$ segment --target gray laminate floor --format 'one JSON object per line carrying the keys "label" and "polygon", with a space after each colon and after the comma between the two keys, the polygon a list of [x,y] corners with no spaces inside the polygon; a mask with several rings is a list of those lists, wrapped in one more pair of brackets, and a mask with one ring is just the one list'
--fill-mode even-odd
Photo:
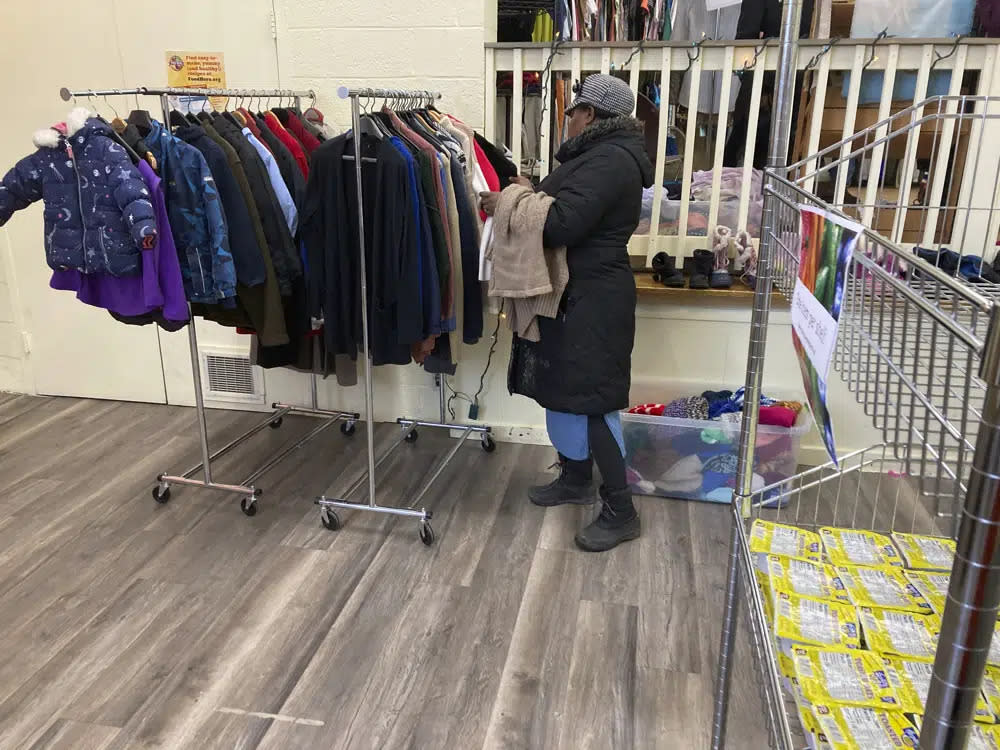
{"label": "gray laminate floor", "polygon": [[[642,499],[643,539],[601,556],[575,551],[571,538],[586,512],[576,508],[537,509],[524,496],[552,458],[550,450],[505,444],[488,456],[473,442],[463,449],[427,498],[434,511],[438,545],[424,548],[412,522],[354,513],[337,534],[321,527],[312,498],[347,487],[363,470],[363,429],[351,440],[330,429],[266,475],[259,515],[246,519],[232,497],[175,486],[171,503],[158,507],[149,496],[155,474],[196,463],[198,450],[191,409],[83,400],[0,396],[0,749],[147,750],[154,748],[252,748],[282,750],[351,748],[602,750],[707,748],[729,529],[727,509],[715,505]],[[404,445],[385,465],[380,498],[389,503],[417,489],[450,439],[426,431],[415,445]],[[745,637],[740,638],[732,706],[730,748],[755,750],[767,744]],[[265,431],[216,465],[216,479],[235,482],[315,422],[286,416],[283,429]],[[217,444],[261,419],[258,414],[212,412],[209,431]],[[387,426],[375,438],[383,445],[395,429]]]}

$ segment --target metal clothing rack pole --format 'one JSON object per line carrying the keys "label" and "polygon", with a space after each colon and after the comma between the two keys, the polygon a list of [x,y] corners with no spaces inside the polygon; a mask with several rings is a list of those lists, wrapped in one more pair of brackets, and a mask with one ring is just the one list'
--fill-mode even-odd
{"label": "metal clothing rack pole", "polygon": [[[180,475],[161,474],[156,477],[157,484],[152,491],[153,498],[159,503],[169,502],[171,484],[192,486],[242,495],[240,507],[247,516],[256,515],[258,498],[262,495],[262,490],[252,484],[258,477],[331,425],[341,420],[341,430],[346,435],[353,435],[359,414],[346,412],[322,410],[318,408],[316,373],[312,373],[311,394],[311,408],[278,403],[271,405],[275,411],[262,421],[214,452],[210,453],[196,330],[194,317],[188,304],[190,320],[187,326],[196,410],[196,420],[201,450],[201,462]],[[212,461],[222,457],[242,443],[267,427],[281,427],[283,416],[290,413],[318,417],[324,420],[322,424],[275,456],[237,485],[214,482],[212,474]],[[146,87],[74,90],[64,87],[59,92],[64,102],[76,99],[115,96],[155,96],[159,98],[165,125],[169,120],[170,108],[168,96],[211,96],[269,98],[291,98],[299,108],[302,97],[316,100],[313,90],[257,89],[219,89],[153,88]],[[200,470],[203,474],[203,479],[194,478]],[[318,352],[318,339],[314,344],[314,353]]]}
{"label": "metal clothing rack pole", "polygon": [[[480,435],[482,448],[489,453],[496,449],[489,426],[452,424],[447,421],[444,383],[442,375],[435,376],[439,392],[439,422],[402,418],[396,420],[402,429],[393,444],[376,460],[374,441],[374,391],[369,333],[365,223],[362,184],[362,164],[377,161],[369,157],[362,157],[360,133],[361,99],[377,99],[407,102],[431,102],[442,97],[440,93],[423,90],[408,90],[341,87],[338,91],[339,98],[351,100],[353,155],[345,155],[344,160],[355,162],[359,264],[362,321],[362,344],[364,348],[366,441],[367,445],[367,472],[339,498],[318,497],[315,502],[321,507],[321,520],[326,529],[337,530],[343,525],[335,509],[359,510],[420,519],[420,540],[427,546],[434,544],[435,536],[430,523],[433,513],[417,506],[469,436],[474,433]],[[437,428],[461,431],[458,441],[439,464],[408,507],[379,505],[376,495],[376,470],[401,443],[417,441],[417,427]],[[368,485],[368,502],[349,501],[348,499],[366,480]]]}
{"label": "metal clothing rack pole", "polygon": [[[771,263],[774,250],[770,234],[763,233],[750,327],[744,403],[750,406],[743,411],[736,477],[737,486],[733,498],[732,512],[741,518],[748,514],[753,488],[753,464],[759,416],[757,407],[761,394],[768,323],[771,299]],[[768,162],[770,169],[784,166],[787,158],[792,118],[798,35],[803,0],[790,0],[784,3]],[[738,616],[740,580],[739,557],[739,526],[733,522],[730,540],[724,611],[713,718],[712,750],[723,750],[725,746],[731,676]],[[765,203],[765,213],[774,206],[772,201]]]}

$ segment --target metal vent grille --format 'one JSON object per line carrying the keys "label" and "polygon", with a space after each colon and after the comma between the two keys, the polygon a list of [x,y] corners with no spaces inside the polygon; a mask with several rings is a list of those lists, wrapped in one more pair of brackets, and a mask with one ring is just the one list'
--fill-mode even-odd
{"label": "metal vent grille", "polygon": [[207,398],[214,400],[246,402],[251,401],[255,402],[262,401],[264,396],[261,379],[257,374],[248,356],[242,355],[202,352],[203,376]]}

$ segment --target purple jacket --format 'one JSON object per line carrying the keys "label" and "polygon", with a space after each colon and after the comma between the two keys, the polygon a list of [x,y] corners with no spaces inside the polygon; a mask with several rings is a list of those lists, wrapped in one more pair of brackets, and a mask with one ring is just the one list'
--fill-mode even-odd
{"label": "purple jacket", "polygon": [[178,257],[166,211],[164,195],[160,179],[145,161],[139,161],[138,169],[149,191],[156,218],[159,235],[156,247],[142,252],[140,273],[136,276],[118,277],[105,273],[84,274],[74,269],[54,272],[50,284],[53,289],[74,291],[80,301],[126,317],[140,316],[162,309],[162,317],[168,321],[188,321],[189,315]]}

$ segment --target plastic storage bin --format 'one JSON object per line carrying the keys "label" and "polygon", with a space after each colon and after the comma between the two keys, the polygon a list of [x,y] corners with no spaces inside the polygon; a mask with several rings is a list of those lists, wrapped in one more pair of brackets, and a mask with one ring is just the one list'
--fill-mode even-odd
{"label": "plastic storage bin", "polygon": [[[734,488],[740,425],[736,423],[684,419],[623,413],[622,420],[629,482],[636,493],[681,499],[726,503],[731,501]],[[797,473],[801,440],[812,427],[812,417],[804,407],[795,426],[788,428],[766,425],[759,425],[756,444],[754,490],[786,480]]]}

